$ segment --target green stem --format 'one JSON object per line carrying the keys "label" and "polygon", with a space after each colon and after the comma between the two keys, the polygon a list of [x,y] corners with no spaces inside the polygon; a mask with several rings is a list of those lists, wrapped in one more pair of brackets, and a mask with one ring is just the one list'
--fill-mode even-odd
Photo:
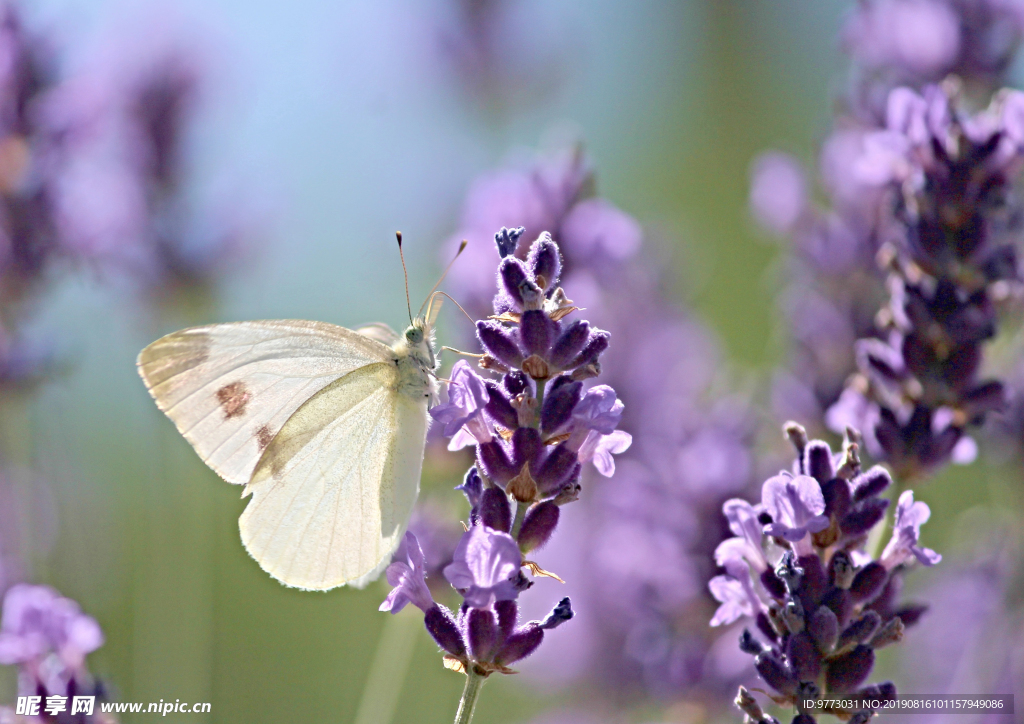
{"label": "green stem", "polygon": [[467,671],[467,679],[455,720],[455,724],[468,724],[471,722],[474,712],[478,695],[485,679],[473,672],[472,664],[471,664]]}
{"label": "green stem", "polygon": [[511,530],[511,536],[514,538],[518,538],[519,532],[524,520],[526,512],[530,504],[527,502],[517,502],[517,506]]}
{"label": "green stem", "polygon": [[545,389],[547,382],[536,381],[536,387],[537,391],[536,398],[536,412],[533,427],[539,428],[540,424],[540,413],[543,405]]}

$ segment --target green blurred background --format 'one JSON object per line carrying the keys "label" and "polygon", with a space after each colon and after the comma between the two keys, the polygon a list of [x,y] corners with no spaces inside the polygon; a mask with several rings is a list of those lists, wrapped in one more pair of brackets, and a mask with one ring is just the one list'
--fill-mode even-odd
{"label": "green blurred background", "polygon": [[[437,60],[436,36],[450,19],[444,0],[366,2],[38,0],[29,16],[42,27],[55,27],[71,47],[85,47],[137,27],[186,28],[200,38],[212,76],[204,116],[193,139],[195,171],[200,181],[227,173],[265,223],[254,250],[229,277],[217,299],[159,319],[96,280],[71,278],[52,291],[40,323],[71,350],[72,369],[4,414],[14,459],[34,469],[51,490],[59,523],[53,545],[33,550],[34,578],[79,601],[102,624],[107,644],[90,658],[91,670],[109,680],[119,701],[210,700],[215,722],[353,721],[387,616],[376,612],[386,586],[317,594],[285,589],[262,572],[241,547],[236,523],[245,501],[203,465],[150,400],[134,370],[135,353],[159,335],[192,323],[282,317],[318,319],[350,326],[375,319],[401,325],[405,302],[392,232],[405,232],[412,296],[420,299],[437,276],[437,244],[456,228],[462,197],[473,178],[519,149],[569,135],[583,139],[597,169],[600,192],[646,225],[670,256],[680,299],[693,305],[719,336],[739,379],[763,380],[784,349],[773,297],[781,250],[753,227],[745,206],[751,157],[768,147],[785,149],[812,163],[817,142],[827,130],[844,63],[837,39],[845,3],[834,0],[518,3],[541,44],[555,53],[559,82],[547,95],[504,110],[469,94]],[[397,703],[396,722],[450,722],[463,681],[443,668],[429,636],[414,622],[412,663]],[[1001,473],[973,466],[949,472],[925,496],[936,514],[926,542],[936,548],[956,537],[956,518],[942,513],[993,500],[1021,508]],[[560,698],[508,677],[487,685],[476,721],[525,721]],[[12,672],[2,672],[0,701],[13,696]],[[427,482],[439,488],[456,484],[456,473]],[[183,722],[205,717],[170,715]]]}

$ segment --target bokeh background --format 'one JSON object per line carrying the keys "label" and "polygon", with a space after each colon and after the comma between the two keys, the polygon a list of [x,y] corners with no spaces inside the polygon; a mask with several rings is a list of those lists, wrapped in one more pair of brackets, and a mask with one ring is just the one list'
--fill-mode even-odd
{"label": "bokeh background", "polygon": [[[673,294],[718,336],[730,384],[749,397],[766,458],[774,460],[778,426],[767,393],[772,368],[783,358],[787,324],[776,301],[785,249],[753,224],[747,203],[751,162],[765,147],[781,148],[812,165],[847,65],[837,38],[849,4],[838,0],[691,0],[687,2],[508,2],[497,35],[494,67],[474,55],[476,2],[461,0],[284,3],[254,0],[35,0],[17,5],[30,32],[45,38],[60,77],[129,77],[160,57],[174,57],[195,83],[184,134],[180,192],[194,208],[230,228],[232,241],[207,283],[161,288],[92,263],[66,265],[50,275],[31,303],[30,333],[56,360],[56,372],[32,391],[5,393],[2,425],[9,502],[23,522],[16,539],[27,579],[55,586],[99,621],[107,642],[88,661],[121,701],[210,700],[213,716],[170,715],[182,721],[254,722],[355,721],[377,651],[400,660],[378,691],[396,697],[394,722],[442,722],[452,719],[462,678],[442,668],[435,646],[418,624],[401,628],[376,611],[386,586],[317,594],[288,590],[266,576],[242,549],[238,537],[239,491],[211,473],[152,404],[134,370],[136,352],[161,334],[200,322],[296,317],[354,326],[374,319],[401,326],[406,306],[393,232],[403,230],[414,306],[441,272],[440,246],[458,227],[463,198],[476,176],[533,151],[582,142],[596,170],[599,193],[644,224],[647,243],[666,264]],[[983,510],[1021,511],[1021,475],[1016,463],[981,463],[948,469],[921,494],[934,511],[925,542],[945,554],[969,547]],[[586,684],[556,687],[525,663],[524,674],[487,683],[478,711],[478,722],[525,722],[588,696]],[[699,721],[724,716],[698,707],[641,699],[623,706],[634,720]],[[459,481],[464,460],[433,456],[425,484],[427,496],[460,511],[461,498],[448,489]],[[469,324],[461,315],[445,315],[441,340],[464,340]],[[0,703],[14,698],[14,671],[0,668]],[[116,186],[87,199],[89,204],[116,204]],[[898,672],[895,652],[881,666]]]}

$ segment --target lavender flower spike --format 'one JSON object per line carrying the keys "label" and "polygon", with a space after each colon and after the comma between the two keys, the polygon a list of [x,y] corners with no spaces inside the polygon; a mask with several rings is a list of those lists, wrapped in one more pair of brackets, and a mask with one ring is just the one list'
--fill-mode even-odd
{"label": "lavender flower spike", "polygon": [[436,420],[444,424],[444,434],[452,438],[447,449],[454,451],[470,445],[490,442],[493,438],[490,426],[483,416],[483,410],[488,401],[488,393],[484,382],[470,367],[466,361],[460,359],[453,367],[448,392],[449,402],[432,407],[429,414]]}
{"label": "lavender flower spike", "polygon": [[[726,570],[709,581],[710,592],[721,603],[709,624],[717,627],[747,616],[755,626],[745,629],[739,639],[740,650],[755,657],[754,664],[759,676],[774,692],[766,692],[776,704],[794,707],[798,713],[793,721],[808,724],[816,720],[806,714],[807,701],[860,691],[860,702],[895,698],[895,687],[887,681],[861,690],[875,663],[875,650],[902,640],[905,628],[914,624],[923,610],[920,605],[898,606],[903,562],[914,556],[929,566],[941,559],[935,552],[917,547],[919,528],[930,512],[924,503],[915,503],[909,490],[900,497],[893,539],[878,561],[865,550],[871,528],[881,521],[887,501],[878,497],[891,480],[882,467],[861,473],[856,430],[848,432],[839,462],[826,442],[807,439],[806,431],[795,423],[787,423],[786,431],[797,452],[796,470],[815,470],[818,477],[783,473],[765,482],[763,489],[764,511],[738,500],[727,500],[723,510],[736,537],[721,543],[715,553],[716,563]],[[848,722],[866,722],[874,712],[840,702],[819,708]],[[775,557],[779,547],[788,548],[772,568],[766,567],[753,577],[752,563]],[[744,688],[738,700],[744,712],[760,711]],[[758,535],[753,522],[763,523],[766,537]],[[769,721],[762,716],[748,723]]]}
{"label": "lavender flower spike", "polygon": [[385,573],[388,583],[394,587],[379,608],[380,611],[389,611],[393,614],[399,613],[409,602],[425,612],[435,605],[425,579],[425,558],[417,539],[411,531],[407,531],[395,555],[395,559],[387,568]]}
{"label": "lavender flower spike", "polygon": [[825,504],[820,485],[814,478],[803,475],[796,476],[783,472],[765,482],[762,489],[762,503],[773,521],[765,526],[765,534],[783,538],[801,547],[807,547],[807,551],[797,550],[801,555],[805,552],[809,552],[809,544],[804,541],[808,533],[815,533],[823,530],[829,526],[829,519],[823,515]]}
{"label": "lavender flower spike", "polygon": [[893,536],[882,553],[882,563],[890,570],[902,564],[913,556],[923,565],[930,566],[937,564],[942,560],[942,556],[931,549],[920,547],[918,543],[920,534],[920,527],[930,518],[930,508],[925,502],[914,502],[913,491],[907,490],[900,495],[895,516]]}
{"label": "lavender flower spike", "polygon": [[476,525],[464,534],[454,554],[454,561],[444,569],[445,578],[462,594],[469,607],[482,608],[492,605],[497,601],[516,600],[519,592],[513,581],[521,568],[522,558],[518,544],[510,535],[491,529],[484,525]]}

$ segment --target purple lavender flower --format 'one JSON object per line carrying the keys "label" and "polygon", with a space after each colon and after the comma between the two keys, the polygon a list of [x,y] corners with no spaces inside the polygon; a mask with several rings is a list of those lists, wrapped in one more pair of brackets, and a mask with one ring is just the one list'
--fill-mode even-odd
{"label": "purple lavender flower", "polygon": [[[512,256],[529,265],[529,241],[547,229],[561,252],[559,279],[572,300],[616,342],[599,356],[600,377],[617,395],[587,400],[589,378],[576,391],[571,380],[548,384],[540,417],[543,436],[570,436],[547,472],[562,468],[578,444],[577,462],[592,460],[562,486],[567,497],[584,493],[571,516],[562,516],[543,550],[546,562],[573,586],[573,604],[580,609],[580,621],[561,634],[559,647],[540,647],[523,670],[541,685],[575,685],[588,678],[611,696],[648,695],[668,700],[703,696],[711,687],[726,694],[735,674],[718,672],[710,636],[696,635],[686,623],[696,610],[714,610],[702,587],[712,571],[704,562],[723,535],[715,515],[725,497],[745,489],[750,482],[749,413],[743,398],[711,399],[706,394],[721,371],[717,346],[706,329],[668,296],[659,268],[645,253],[641,225],[595,193],[595,180],[582,153],[574,151],[486,175],[475,184],[465,204],[461,226],[451,244],[477,240],[477,257],[462,256],[450,279],[457,297],[479,316],[491,314],[493,291],[483,282],[499,258],[490,242],[496,227],[526,227]],[[594,332],[590,324],[567,319],[544,360],[561,368],[579,354]],[[507,376],[484,413],[499,427],[512,431],[527,412],[507,406],[524,388]],[[511,479],[522,469],[513,464],[515,441],[497,441],[484,452],[499,480]],[[570,405],[580,415],[601,399],[606,406],[592,415],[612,422],[616,417],[632,437],[588,428],[589,422],[566,411]],[[544,606],[525,595],[518,602],[533,618],[542,618]],[[530,345],[547,345],[545,327],[534,325]],[[581,377],[598,370],[583,367],[569,376]],[[606,482],[603,475],[615,460],[614,478]],[[620,411],[614,402],[619,396],[628,403]]]}
{"label": "purple lavender flower", "polygon": [[8,589],[3,599],[2,619],[0,623],[0,665],[16,665],[19,670],[19,694],[68,696],[71,691],[78,695],[104,696],[102,686],[91,677],[85,664],[86,656],[102,646],[104,639],[100,627],[93,618],[83,613],[77,603],[64,597],[49,587],[24,584],[17,584]]}
{"label": "purple lavender flower", "polygon": [[926,503],[914,501],[913,491],[907,490],[900,495],[893,525],[893,535],[883,552],[881,558],[883,564],[890,570],[902,564],[913,556],[923,565],[930,566],[937,564],[942,560],[942,556],[930,549],[919,546],[920,528],[930,517],[930,509]]}
{"label": "purple lavender flower", "polygon": [[[752,190],[753,211],[771,231],[792,236],[796,252],[785,300],[793,318],[794,342],[788,373],[779,375],[776,392],[777,408],[814,419],[825,418],[838,433],[849,423],[862,430],[869,453],[892,464],[902,478],[916,479],[951,461],[968,460],[976,446],[966,433],[1006,402],[1002,381],[980,378],[985,342],[997,334],[996,300],[1019,278],[1013,238],[1018,226],[1014,181],[1022,162],[1020,110],[1024,99],[1017,91],[996,91],[1024,31],[1020,9],[996,0],[873,0],[858,4],[847,25],[845,41],[855,61],[852,89],[834,133],[822,151],[822,177],[831,202],[827,211],[804,206],[783,225],[770,219]],[[769,188],[770,174],[793,163],[770,155],[756,167],[753,188]],[[952,72],[963,82],[936,85]]]}
{"label": "purple lavender flower", "polygon": [[434,602],[426,583],[425,560],[417,538],[412,532],[407,532],[395,553],[393,562],[388,566],[385,573],[388,583],[394,587],[378,609],[396,614],[401,611],[409,602],[425,612],[434,606]]}
{"label": "purple lavender flower", "polygon": [[494,437],[483,413],[489,397],[484,381],[474,372],[464,360],[458,360],[453,367],[448,388],[448,402],[434,407],[430,410],[431,416],[439,422],[444,423],[444,435],[452,438],[449,444],[449,450],[456,450],[478,443],[489,443]]}
{"label": "purple lavender flower", "polygon": [[765,525],[765,533],[772,536],[780,537],[794,544],[794,549],[807,548],[805,539],[809,534],[819,532],[829,526],[828,518],[822,514],[825,508],[825,503],[820,486],[816,480],[806,475],[795,476],[785,472],[766,481],[762,491],[762,505],[772,521]]}
{"label": "purple lavender flower", "polygon": [[453,562],[444,569],[444,575],[455,589],[459,591],[468,605],[477,608],[489,607],[498,601],[514,601],[520,593],[515,582],[522,563],[522,557],[517,542],[509,534],[493,530],[484,525],[476,525],[466,532],[456,549]]}
{"label": "purple lavender flower", "polygon": [[[755,667],[762,680],[776,692],[772,697],[778,704],[789,704],[804,712],[805,702],[838,694],[882,700],[896,697],[895,686],[888,682],[864,688],[875,661],[875,650],[902,640],[905,628],[918,620],[921,608],[895,609],[902,567],[913,556],[930,566],[942,559],[932,551],[918,546],[920,527],[928,518],[927,505],[914,502],[911,490],[901,495],[893,540],[877,562],[864,549],[869,530],[880,522],[887,502],[877,497],[892,484],[887,472],[879,467],[861,472],[856,433],[849,432],[838,460],[824,441],[808,441],[805,430],[793,422],[785,430],[798,451],[793,474],[779,474],[764,483],[763,508],[756,517],[764,526],[765,537],[760,541],[750,519],[755,509],[730,500],[723,509],[737,537],[720,546],[715,559],[726,571],[710,580],[709,589],[720,605],[710,622],[712,626],[725,625],[745,616],[754,621],[756,633],[746,628],[740,638],[740,650],[755,656]],[[826,704],[819,710],[845,717],[869,718],[872,712]],[[749,715],[760,709],[747,690],[742,688],[736,704]],[[770,556],[775,564],[763,568],[755,579],[746,558],[768,561]],[[762,548],[762,559],[747,550],[756,546]],[[785,547],[766,545],[770,537]]]}

